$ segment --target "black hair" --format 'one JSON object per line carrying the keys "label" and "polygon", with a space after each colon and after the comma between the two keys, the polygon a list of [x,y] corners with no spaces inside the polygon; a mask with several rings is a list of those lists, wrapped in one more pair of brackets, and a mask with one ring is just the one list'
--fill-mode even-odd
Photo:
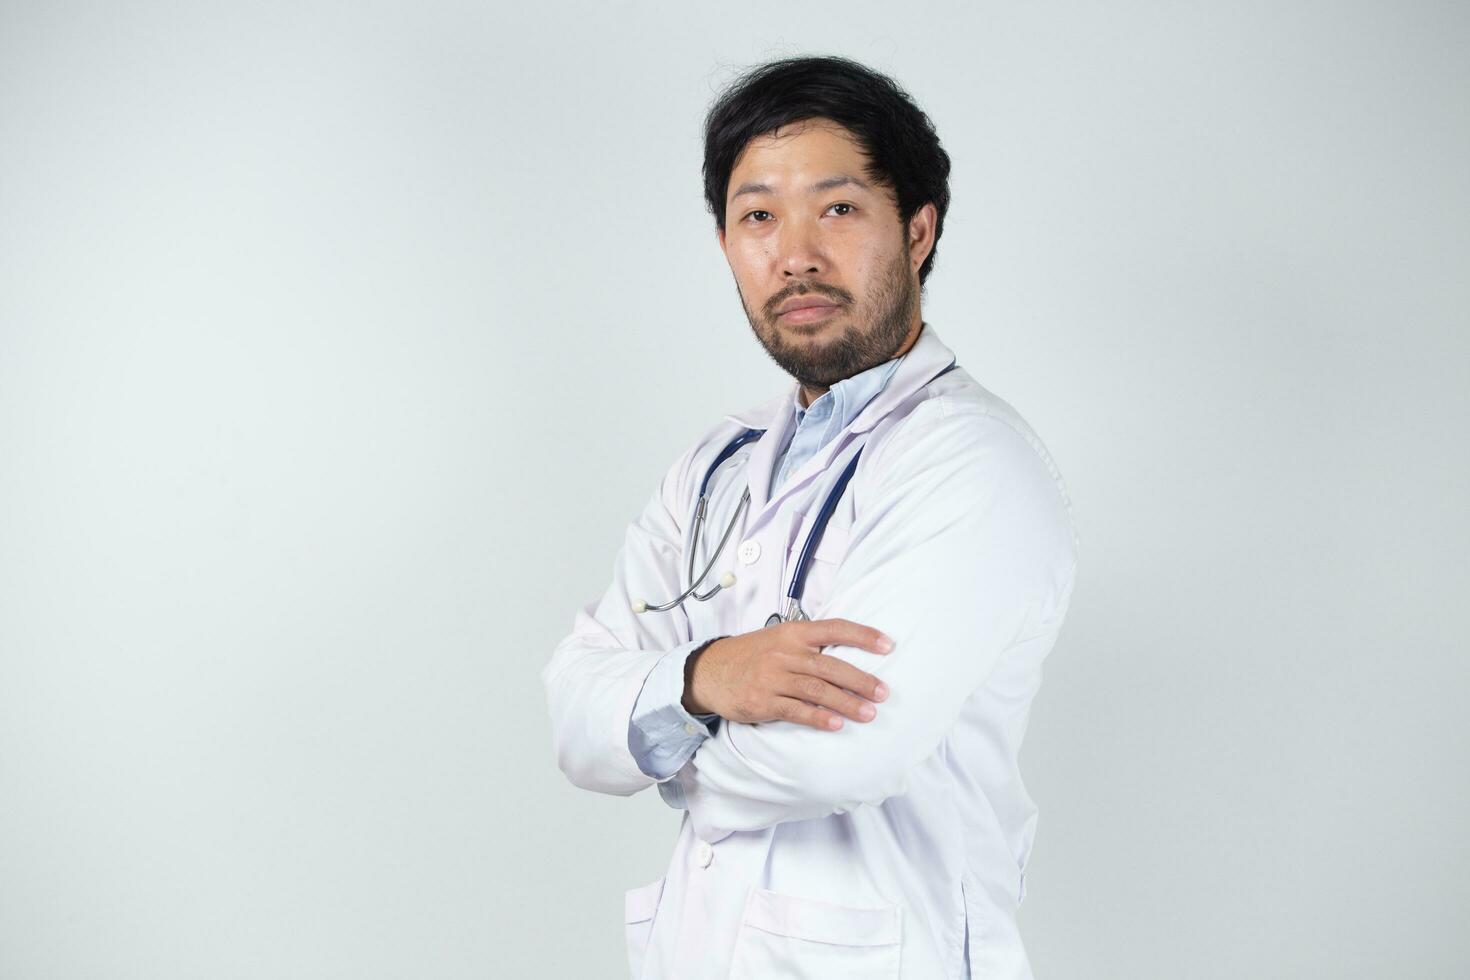
{"label": "black hair", "polygon": [[935,205],[934,245],[918,271],[921,287],[932,266],[950,199],[949,185],[950,158],[941,145],[931,120],[891,78],[841,56],[802,56],[771,61],[744,72],[720,94],[705,117],[703,177],[706,203],[721,231],[725,231],[725,203],[729,179],[739,155],[751,139],[793,122],[822,117],[840,124],[854,135],[868,162],[865,177],[893,191],[905,236],[910,218],[927,202]]}

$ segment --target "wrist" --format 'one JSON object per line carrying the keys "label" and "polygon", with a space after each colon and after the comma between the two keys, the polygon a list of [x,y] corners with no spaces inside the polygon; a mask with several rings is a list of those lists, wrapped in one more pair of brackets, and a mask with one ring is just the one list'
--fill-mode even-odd
{"label": "wrist", "polygon": [[694,675],[697,662],[713,644],[728,637],[722,636],[710,640],[694,650],[686,659],[684,670],[684,687],[681,703],[685,710],[692,714],[712,714],[708,707],[698,702],[694,695]]}

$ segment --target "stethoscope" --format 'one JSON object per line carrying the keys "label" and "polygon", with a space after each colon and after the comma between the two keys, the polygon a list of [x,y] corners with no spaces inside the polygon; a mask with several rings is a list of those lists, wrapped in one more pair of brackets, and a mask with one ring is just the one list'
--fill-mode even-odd
{"label": "stethoscope", "polygon": [[[701,594],[696,591],[714,567],[749,501],[750,491],[747,485],[716,548],[698,577],[694,578],[695,553],[708,505],[708,487],[717,469],[746,444],[761,437],[767,430],[747,428],[734,438],[711,463],[701,483],[695,511],[687,574],[693,583],[677,597],[662,604],[652,605],[641,599],[634,601],[631,606],[635,613],[670,610],[692,597],[700,601],[707,601],[723,589],[731,588],[737,579],[734,573],[727,571],[710,591]],[[800,605],[810,561],[830,519],[855,470],[864,447],[860,447],[829,491],[803,546],[787,593],[784,607],[767,618],[766,626],[810,619]],[[932,381],[958,366],[953,360]]]}

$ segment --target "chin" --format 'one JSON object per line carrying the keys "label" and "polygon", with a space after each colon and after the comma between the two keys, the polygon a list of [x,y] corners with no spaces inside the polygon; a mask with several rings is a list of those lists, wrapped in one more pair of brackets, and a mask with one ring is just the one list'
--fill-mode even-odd
{"label": "chin", "polygon": [[841,322],[843,314],[839,313],[823,320],[808,324],[779,324],[778,328],[791,336],[802,338],[816,337],[829,332]]}

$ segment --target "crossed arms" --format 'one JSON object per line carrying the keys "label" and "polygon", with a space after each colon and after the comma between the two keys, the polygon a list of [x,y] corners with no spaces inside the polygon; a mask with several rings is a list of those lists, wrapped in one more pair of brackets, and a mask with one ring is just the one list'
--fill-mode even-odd
{"label": "crossed arms", "polygon": [[781,720],[752,725],[724,720],[677,772],[660,779],[642,772],[629,748],[629,717],[646,678],[665,657],[681,659],[713,637],[691,637],[682,608],[655,618],[630,612],[634,596],[679,594],[680,529],[674,515],[683,511],[692,451],[678,459],[627,534],[605,596],[579,611],[572,634],[560,643],[542,674],[548,697],[559,764],[575,786],[625,796],[664,779],[677,780],[699,838],[713,842],[732,832],[843,812],[906,792],[912,770],[937,750],[971,694],[983,684],[1005,652],[1054,639],[1070,598],[1076,563],[1076,541],[1066,496],[1051,465],[1017,428],[977,407],[952,407],[945,398],[925,403],[901,423],[870,459],[846,553],[824,606],[807,610],[812,619],[845,618],[878,628],[895,640],[894,650],[882,655],[840,644],[822,651],[883,679],[891,691],[872,721],[829,732]]}

